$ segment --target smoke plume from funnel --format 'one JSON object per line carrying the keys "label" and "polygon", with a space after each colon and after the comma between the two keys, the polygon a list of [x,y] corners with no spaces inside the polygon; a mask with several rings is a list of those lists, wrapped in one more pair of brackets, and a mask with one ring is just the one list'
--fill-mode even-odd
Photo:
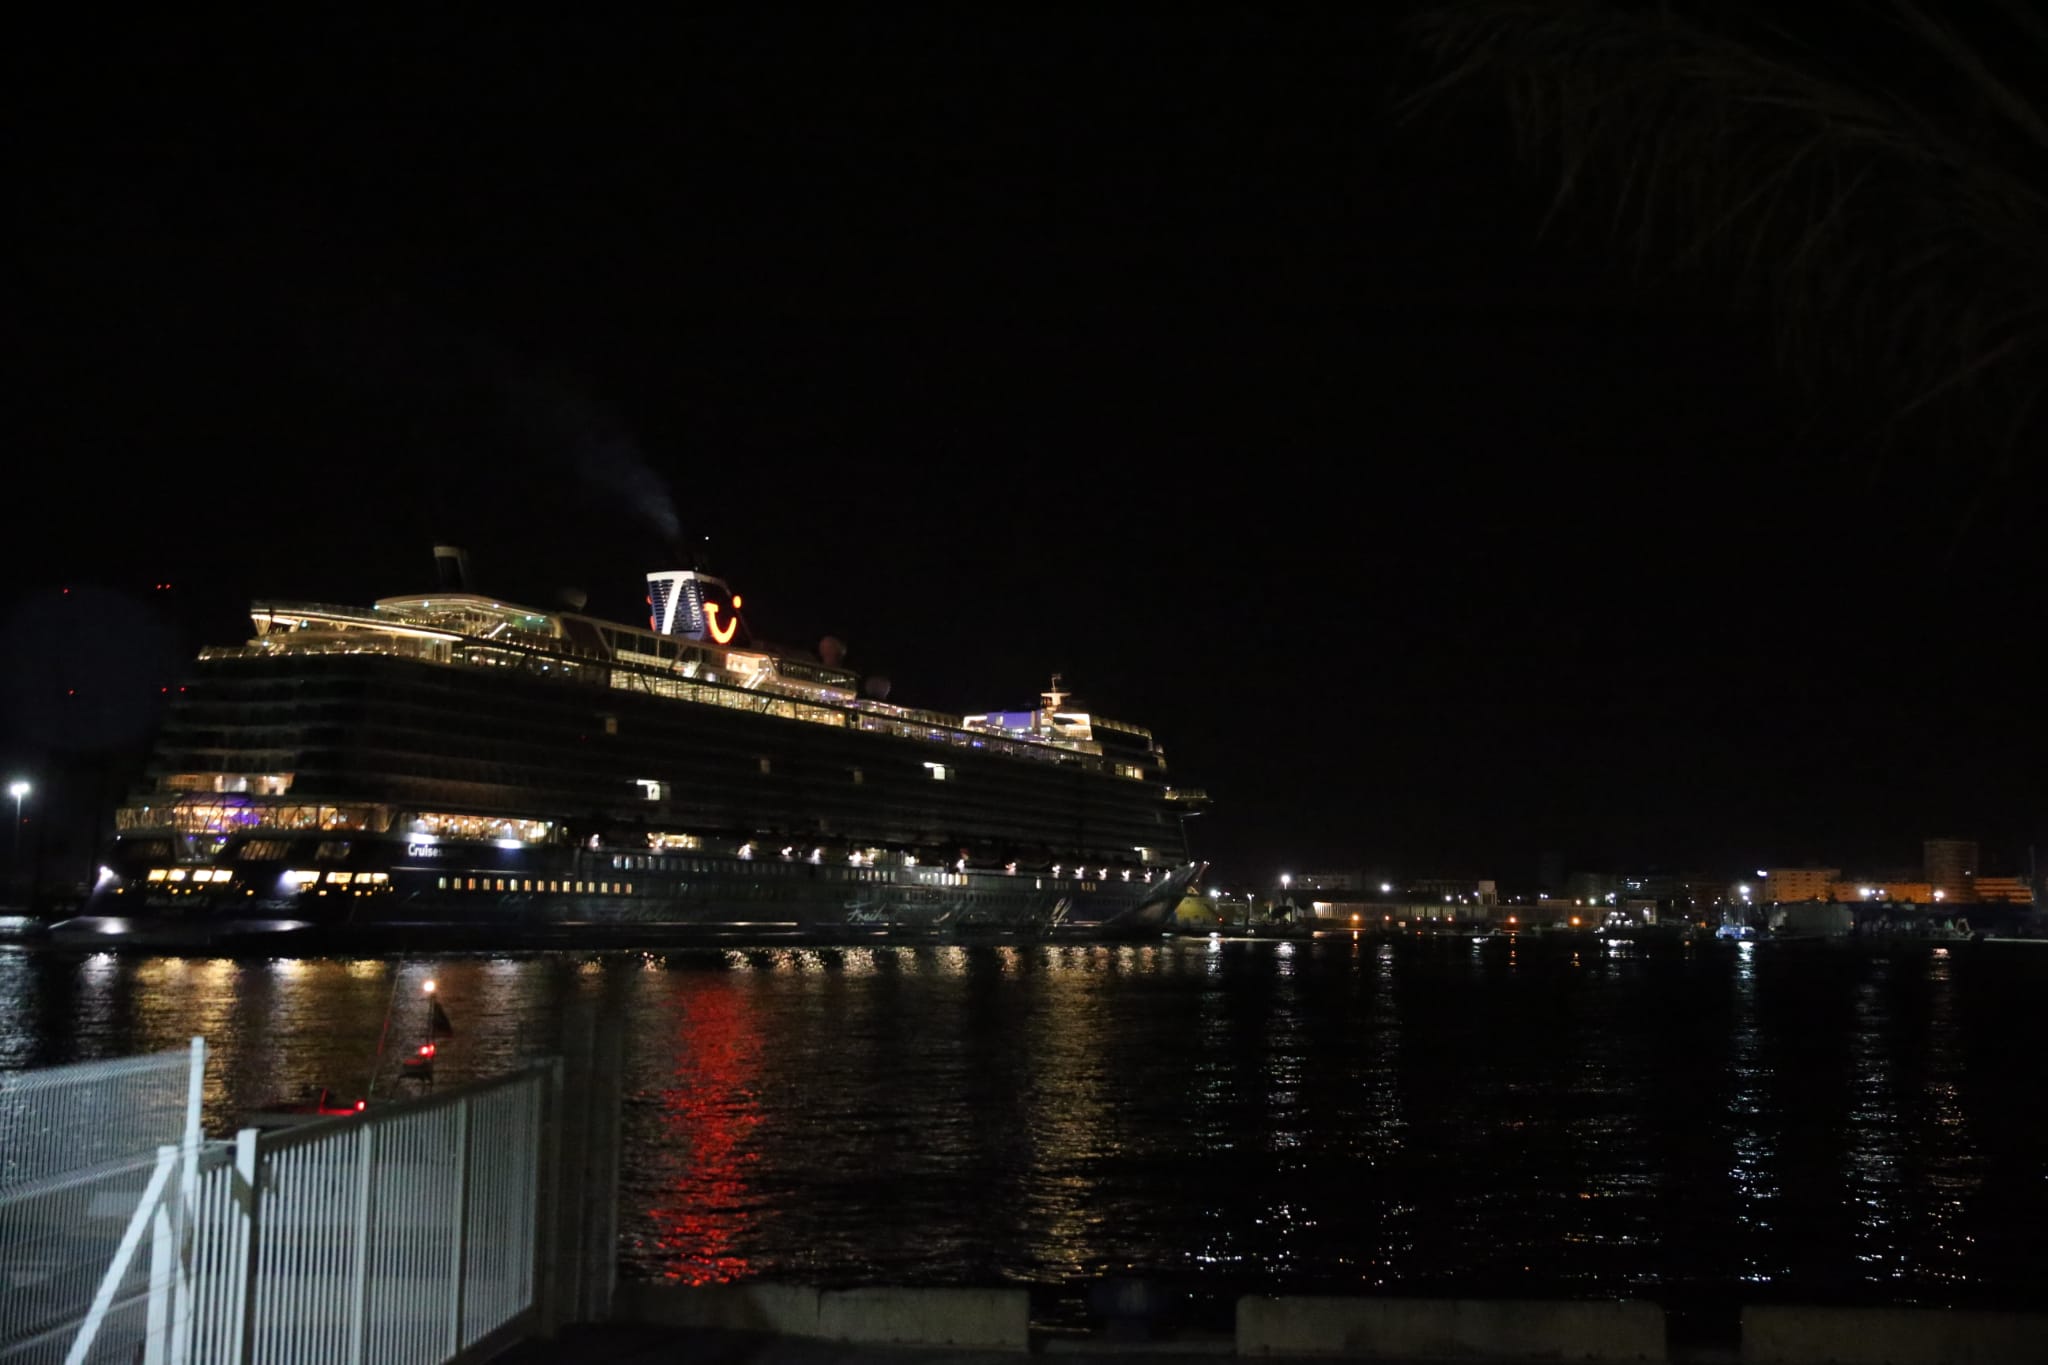
{"label": "smoke plume from funnel", "polygon": [[636,439],[617,416],[598,402],[558,382],[500,374],[497,385],[509,408],[521,415],[544,446],[570,456],[585,482],[598,492],[618,499],[666,545],[681,541],[680,520],[667,481],[651,467]]}
{"label": "smoke plume from funnel", "polygon": [[846,645],[836,637],[828,635],[822,638],[818,646],[818,652],[821,662],[828,667],[840,667],[846,653]]}

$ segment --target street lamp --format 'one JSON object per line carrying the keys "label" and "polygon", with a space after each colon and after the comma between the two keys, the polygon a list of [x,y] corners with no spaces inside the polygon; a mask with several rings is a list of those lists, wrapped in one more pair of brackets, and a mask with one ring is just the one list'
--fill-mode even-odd
{"label": "street lamp", "polygon": [[13,867],[18,871],[23,800],[32,790],[31,784],[26,780],[16,779],[9,784],[8,793],[14,800],[16,808],[13,841]]}

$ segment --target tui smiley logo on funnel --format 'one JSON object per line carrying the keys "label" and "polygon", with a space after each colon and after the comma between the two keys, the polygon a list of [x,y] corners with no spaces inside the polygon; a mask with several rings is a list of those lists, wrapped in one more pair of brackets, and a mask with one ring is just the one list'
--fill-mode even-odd
{"label": "tui smiley logo on funnel", "polygon": [[705,601],[703,607],[708,633],[712,640],[721,645],[730,644],[739,626],[738,613],[743,605],[743,597],[735,592],[731,600],[732,617],[722,623],[720,619],[721,605],[715,601]]}

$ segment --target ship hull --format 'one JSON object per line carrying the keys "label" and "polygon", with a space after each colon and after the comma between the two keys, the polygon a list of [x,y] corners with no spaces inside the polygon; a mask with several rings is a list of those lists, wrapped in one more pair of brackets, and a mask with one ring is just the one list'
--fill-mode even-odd
{"label": "ship hull", "polygon": [[609,850],[503,850],[486,845],[426,847],[392,842],[393,859],[378,858],[376,845],[358,839],[346,867],[294,868],[277,863],[233,861],[210,867],[120,866],[79,915],[50,927],[52,940],[102,948],[321,951],[406,948],[628,947],[699,942],[864,941],[880,938],[1091,937],[1160,932],[1201,869],[1197,864],[1158,870],[1150,881],[920,867],[839,867],[800,861],[653,856]]}

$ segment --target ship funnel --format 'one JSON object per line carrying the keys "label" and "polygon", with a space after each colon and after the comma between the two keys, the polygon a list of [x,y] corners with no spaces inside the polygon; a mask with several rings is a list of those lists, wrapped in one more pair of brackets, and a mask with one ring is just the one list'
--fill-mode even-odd
{"label": "ship funnel", "polygon": [[557,597],[560,602],[573,612],[582,612],[588,604],[588,593],[582,589],[573,587],[558,588]]}
{"label": "ship funnel", "polygon": [[697,570],[666,570],[647,573],[647,600],[651,628],[660,633],[723,644],[745,641],[739,615],[745,601],[722,580]]}
{"label": "ship funnel", "polygon": [[466,551],[459,547],[448,545],[435,545],[434,552],[440,589],[454,591],[467,591],[470,586],[470,571]]}

